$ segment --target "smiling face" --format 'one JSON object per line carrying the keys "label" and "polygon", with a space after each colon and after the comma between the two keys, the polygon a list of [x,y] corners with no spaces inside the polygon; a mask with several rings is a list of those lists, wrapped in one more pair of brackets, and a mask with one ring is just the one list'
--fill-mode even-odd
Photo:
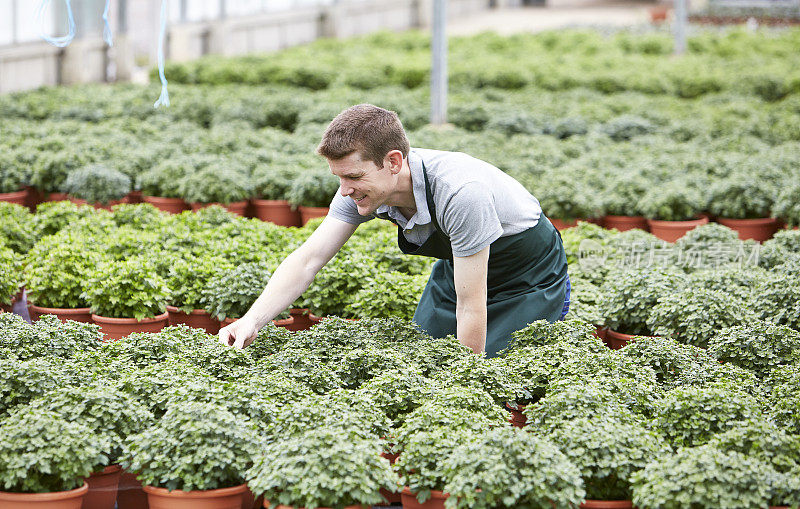
{"label": "smiling face", "polygon": [[377,166],[374,161],[362,159],[358,150],[340,159],[335,160],[327,159],[332,173],[340,179],[340,193],[344,196],[353,199],[360,215],[364,216],[374,213],[378,207],[387,203],[395,190],[397,182],[397,172],[392,170],[392,164],[388,157],[382,167]]}

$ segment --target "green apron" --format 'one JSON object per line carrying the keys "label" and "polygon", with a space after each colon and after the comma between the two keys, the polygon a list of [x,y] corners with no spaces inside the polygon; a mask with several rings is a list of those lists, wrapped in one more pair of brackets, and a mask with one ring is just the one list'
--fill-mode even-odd
{"label": "green apron", "polygon": [[[560,318],[564,309],[567,284],[567,262],[560,235],[543,213],[536,226],[514,235],[499,238],[490,245],[487,281],[487,332],[485,352],[489,358],[508,346],[512,333],[525,327],[533,321],[543,319],[554,322]],[[423,163],[427,203],[435,230],[423,245],[419,246],[407,241],[398,225],[398,244],[403,253],[438,258],[415,312],[413,320],[422,330],[437,338],[456,333],[456,295],[453,273],[453,256],[450,241],[438,223],[427,172]]]}

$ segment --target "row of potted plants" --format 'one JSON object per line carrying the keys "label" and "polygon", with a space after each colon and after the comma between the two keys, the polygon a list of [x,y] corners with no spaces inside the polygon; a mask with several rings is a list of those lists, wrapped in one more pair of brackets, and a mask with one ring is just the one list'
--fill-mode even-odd
{"label": "row of potted plants", "polygon": [[[740,347],[753,348],[729,335],[728,349],[706,351],[665,338],[644,338],[618,351],[607,349],[584,321],[536,322],[515,335],[515,342],[495,360],[476,356],[452,338],[430,338],[403,320],[367,319],[355,322],[332,318],[297,334],[270,326],[244,351],[222,347],[214,337],[195,329],[175,326],[153,334],[134,334],[115,343],[101,343],[97,326],[47,317],[30,326],[14,315],[0,314],[1,388],[0,405],[0,499],[16,502],[36,492],[40,498],[101,495],[90,472],[120,475],[117,464],[139,479],[152,507],[181,507],[209,497],[224,507],[349,507],[381,503],[380,490],[402,494],[404,506],[445,507],[621,507],[666,508],[691,506],[755,507],[800,505],[800,423],[796,418],[800,397],[796,384],[800,347],[796,337],[778,361],[747,367],[758,356],[737,354]],[[520,430],[509,425],[503,401],[525,405],[526,426]],[[128,480],[126,496],[137,490]]]}

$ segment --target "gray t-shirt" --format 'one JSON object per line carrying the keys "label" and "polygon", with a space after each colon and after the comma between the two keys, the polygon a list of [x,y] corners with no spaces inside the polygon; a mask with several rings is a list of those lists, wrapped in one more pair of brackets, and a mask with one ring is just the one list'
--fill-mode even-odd
{"label": "gray t-shirt", "polygon": [[541,212],[540,203],[520,183],[492,165],[463,153],[412,148],[408,158],[417,212],[408,220],[397,208],[385,205],[378,208],[374,214],[361,217],[353,200],[338,193],[331,202],[329,216],[353,224],[360,224],[376,217],[393,220],[402,228],[405,238],[413,244],[422,245],[434,231],[426,199],[423,160],[430,185],[438,222],[443,231],[450,239],[454,256],[465,257],[477,253],[499,238],[519,233],[537,225]]}

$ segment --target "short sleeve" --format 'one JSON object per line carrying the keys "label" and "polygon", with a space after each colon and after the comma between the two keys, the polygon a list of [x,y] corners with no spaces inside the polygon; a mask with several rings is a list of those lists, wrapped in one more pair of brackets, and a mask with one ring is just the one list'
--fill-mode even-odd
{"label": "short sleeve", "polygon": [[444,206],[442,211],[437,210],[437,215],[441,217],[440,224],[444,233],[449,236],[454,257],[466,257],[477,253],[502,236],[503,229],[497,213],[492,193],[482,183],[474,182],[469,182],[455,192]]}
{"label": "short sleeve", "polygon": [[358,225],[368,221],[374,218],[374,215],[363,216],[359,214],[355,202],[351,199],[343,196],[337,192],[330,204],[328,215],[335,218],[350,224]]}

